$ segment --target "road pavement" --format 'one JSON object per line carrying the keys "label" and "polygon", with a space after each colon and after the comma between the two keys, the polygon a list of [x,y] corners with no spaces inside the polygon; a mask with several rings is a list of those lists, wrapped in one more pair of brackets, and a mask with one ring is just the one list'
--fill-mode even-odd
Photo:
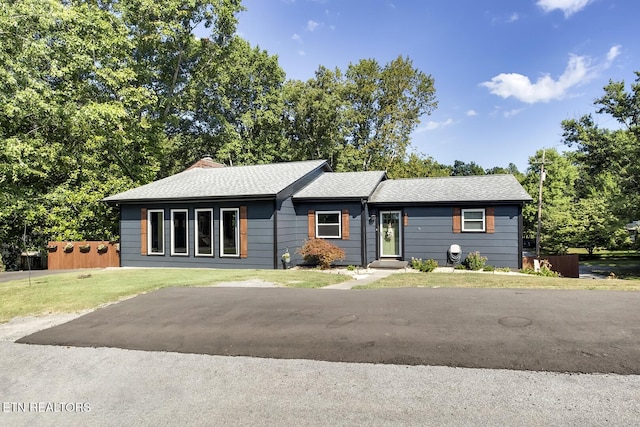
{"label": "road pavement", "polygon": [[483,289],[389,289],[341,292],[312,289],[252,288],[213,288],[174,288],[164,289],[102,308],[65,324],[32,334],[17,341],[21,343],[87,347],[114,347],[124,349],[284,359],[305,359],[340,362],[356,362],[565,372],[640,374],[640,292]]}
{"label": "road pavement", "polygon": [[[284,336],[296,334],[284,319],[290,317],[312,334],[322,328],[342,334],[364,322],[371,335],[386,336],[389,323],[401,329],[417,323],[420,315],[429,319],[417,334],[433,333],[446,328],[458,340],[466,327],[444,324],[444,318],[473,318],[478,331],[488,329],[516,341],[534,339],[533,328],[549,328],[548,359],[557,356],[553,342],[558,332],[547,324],[560,323],[565,325],[564,339],[586,349],[588,333],[601,347],[611,329],[616,337],[608,346],[629,348],[637,355],[638,320],[629,311],[638,304],[638,293],[537,291],[460,290],[468,293],[421,289],[423,297],[412,292],[395,296],[395,292],[299,290],[295,299],[283,298],[279,291],[296,291],[284,289],[218,289],[223,292],[182,294],[170,289],[118,303],[73,320],[84,313],[17,319],[0,326],[0,426],[58,425],[77,426],[265,425],[346,426],[377,425],[453,426],[470,425],[530,426],[551,425],[576,426],[635,426],[640,418],[640,375],[586,374],[394,364],[353,363],[180,353],[169,351],[141,351],[116,348],[17,344],[12,341],[22,336],[71,319],[71,323],[49,330],[73,332],[81,323],[101,337],[102,345],[114,345],[105,339],[130,332],[136,337],[153,327],[171,338],[188,342],[190,322],[203,315],[203,310],[217,307],[217,314],[209,320],[210,336],[199,332],[205,341],[226,340],[222,330],[235,334],[239,325],[264,333],[270,328]],[[339,299],[355,294],[361,303],[346,309],[336,300],[320,301],[316,295],[333,295]],[[267,298],[267,291],[284,302],[279,307]],[[607,359],[609,353],[601,355],[581,358]],[[422,303],[426,309],[411,313]],[[181,316],[192,320],[176,323]]]}

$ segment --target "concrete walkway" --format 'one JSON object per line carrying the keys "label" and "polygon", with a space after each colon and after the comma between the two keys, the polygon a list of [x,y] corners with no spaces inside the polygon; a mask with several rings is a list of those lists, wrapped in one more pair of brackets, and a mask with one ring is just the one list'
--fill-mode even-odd
{"label": "concrete walkway", "polygon": [[403,273],[410,270],[400,269],[368,269],[363,271],[359,274],[356,274],[352,280],[333,285],[326,286],[320,289],[328,289],[349,290],[356,286],[367,285],[395,273]]}

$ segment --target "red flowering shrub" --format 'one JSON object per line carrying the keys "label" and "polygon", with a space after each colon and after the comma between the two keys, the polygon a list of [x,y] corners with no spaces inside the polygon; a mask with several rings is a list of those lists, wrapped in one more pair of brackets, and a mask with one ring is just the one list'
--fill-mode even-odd
{"label": "red flowering shrub", "polygon": [[328,269],[335,260],[345,260],[345,254],[344,250],[322,239],[312,239],[306,241],[302,248],[298,249],[298,253],[302,255],[305,262],[312,264],[318,265],[323,269]]}

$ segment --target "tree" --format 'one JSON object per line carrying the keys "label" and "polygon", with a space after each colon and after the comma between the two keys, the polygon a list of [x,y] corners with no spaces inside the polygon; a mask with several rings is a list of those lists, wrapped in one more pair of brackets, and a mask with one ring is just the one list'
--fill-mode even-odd
{"label": "tree", "polygon": [[0,32],[4,35],[0,50],[0,109],[5,112],[0,118],[0,179],[5,185],[7,204],[2,206],[0,238],[4,241],[15,241],[21,234],[26,223],[29,233],[41,242],[49,238],[92,238],[99,234],[104,238],[113,237],[113,226],[103,229],[93,218],[100,214],[111,223],[117,219],[116,212],[108,212],[98,201],[111,191],[124,189],[155,176],[157,167],[155,147],[149,141],[154,139],[147,130],[148,120],[140,113],[149,107],[150,93],[132,85],[136,76],[132,68],[129,53],[132,47],[126,28],[111,14],[90,3],[66,5],[54,0],[40,1],[25,0],[0,8]]}
{"label": "tree", "polygon": [[106,196],[153,180],[167,171],[161,167],[164,159],[171,157],[170,143],[174,141],[176,119],[183,117],[182,95],[189,84],[189,74],[201,58],[194,54],[198,45],[189,31],[195,23],[209,24],[221,47],[235,31],[235,13],[239,8],[239,1],[221,0],[210,2],[157,2],[138,0],[96,2],[92,1],[25,0],[3,4],[0,11],[0,111],[0,178],[3,188],[0,210],[0,241],[14,245],[21,237],[25,227],[34,244],[42,246],[48,239],[102,239],[117,238],[117,210],[107,208],[100,200]]}
{"label": "tree", "polygon": [[638,161],[640,157],[640,72],[636,72],[636,79],[628,93],[625,89],[625,83],[612,81],[604,88],[605,94],[594,103],[598,107],[597,114],[609,114],[622,126],[616,130],[603,129],[596,125],[591,115],[586,115],[577,120],[571,119],[562,122],[564,142],[569,146],[577,148],[577,161],[584,170],[584,182],[588,184],[591,177],[595,177],[606,171],[614,177],[621,192],[617,201],[610,204],[618,217],[629,221],[640,217],[640,195],[637,190],[640,183],[640,165]]}
{"label": "tree", "polygon": [[347,105],[346,119],[348,132],[347,136],[349,153],[351,160],[348,170],[388,169],[396,158],[403,158],[410,143],[410,135],[419,123],[420,117],[431,112],[436,106],[434,81],[432,77],[414,68],[410,59],[401,56],[382,67],[373,59],[360,60],[357,64],[350,64],[346,72],[345,98]]}
{"label": "tree", "polygon": [[325,159],[335,171],[345,170],[343,160],[346,141],[344,86],[343,77],[339,69],[331,70],[321,66],[316,72],[314,78],[304,82],[296,80],[291,80],[286,83],[284,88],[285,110],[283,119],[285,123],[289,146],[293,158],[298,160],[307,159]]}
{"label": "tree", "polygon": [[201,51],[202,59],[192,72],[190,85],[183,95],[184,103],[176,136],[175,153],[176,169],[181,169],[204,154],[212,154],[218,161],[232,165],[264,163],[289,159],[281,120],[284,107],[282,90],[285,74],[277,62],[277,58],[237,37],[233,37],[225,48],[223,59],[217,56],[218,46],[203,39]]}
{"label": "tree", "polygon": [[[574,163],[570,153],[559,153],[554,149],[547,149],[545,155],[545,176],[542,197],[542,216],[541,247],[547,251],[557,253],[565,253],[568,248],[573,246],[577,221],[573,207],[576,200],[575,184],[579,176],[577,167]],[[525,237],[532,238],[536,235],[537,223],[538,190],[540,179],[542,150],[538,150],[535,156],[529,158],[529,166],[527,175],[521,184],[533,198],[533,202],[525,205],[523,209]]]}
{"label": "tree", "polygon": [[524,174],[518,170],[517,166],[513,163],[509,163],[509,164],[506,168],[502,167],[495,167],[485,170],[485,174],[489,175],[492,174],[509,174],[513,175],[521,182],[524,178]]}
{"label": "tree", "polygon": [[466,163],[459,160],[455,160],[453,166],[451,170],[451,176],[464,176],[485,175],[485,170],[474,162]]}
{"label": "tree", "polygon": [[397,159],[391,166],[388,171],[388,176],[393,179],[404,178],[435,177],[439,177],[450,176],[451,172],[450,167],[440,164],[430,157],[419,155],[415,153],[411,153],[407,159]]}

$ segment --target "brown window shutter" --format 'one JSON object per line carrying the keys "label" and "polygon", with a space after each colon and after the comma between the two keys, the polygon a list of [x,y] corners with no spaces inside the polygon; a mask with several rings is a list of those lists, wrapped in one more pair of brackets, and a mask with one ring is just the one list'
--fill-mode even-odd
{"label": "brown window shutter", "polygon": [[147,255],[147,246],[148,242],[147,235],[147,209],[142,207],[141,212],[141,255]]}
{"label": "brown window shutter", "polygon": [[240,241],[240,258],[247,258],[248,254],[248,247],[247,230],[248,226],[247,211],[247,206],[240,206],[239,210],[240,216],[240,225],[239,223],[240,231],[239,235]]}
{"label": "brown window shutter", "polygon": [[315,211],[313,210],[309,210],[308,213],[308,238],[311,239],[315,238]]}
{"label": "brown window shutter", "polygon": [[494,209],[495,208],[491,207],[490,208],[486,208],[485,212],[486,230],[487,233],[494,233],[495,231],[495,224]]}
{"label": "brown window shutter", "polygon": [[408,213],[406,212],[404,212],[403,221],[403,226],[406,227],[409,225],[409,220]]}
{"label": "brown window shutter", "polygon": [[453,208],[453,218],[452,216],[453,224],[453,233],[461,233],[461,209],[459,208]]}
{"label": "brown window shutter", "polygon": [[342,212],[341,230],[342,240],[349,240],[350,235],[349,234],[350,227],[349,222],[349,210],[347,209],[343,209]]}

